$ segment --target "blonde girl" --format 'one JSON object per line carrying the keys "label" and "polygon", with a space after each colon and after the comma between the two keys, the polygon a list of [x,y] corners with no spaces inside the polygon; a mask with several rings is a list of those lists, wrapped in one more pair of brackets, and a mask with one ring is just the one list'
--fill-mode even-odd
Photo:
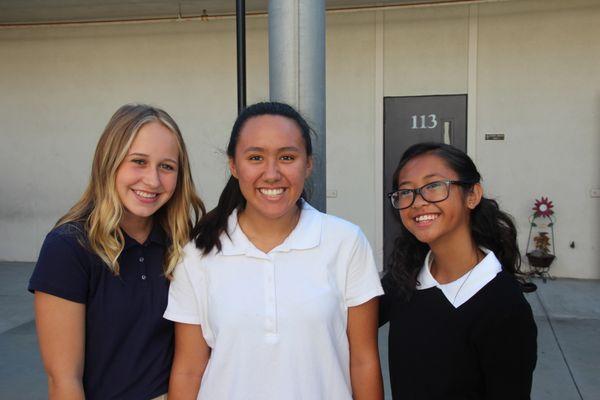
{"label": "blonde girl", "polygon": [[120,107],[109,121],[96,147],[89,184],[79,201],[60,219],[44,241],[35,269],[29,283],[29,290],[35,293],[36,322],[42,359],[48,375],[49,399],[141,399],[153,399],[166,394],[173,353],[173,324],[161,318],[166,307],[170,276],[182,253],[182,246],[189,241],[191,228],[204,213],[204,206],[195,191],[184,141],[176,122],[164,111],[147,105],[133,104]]}

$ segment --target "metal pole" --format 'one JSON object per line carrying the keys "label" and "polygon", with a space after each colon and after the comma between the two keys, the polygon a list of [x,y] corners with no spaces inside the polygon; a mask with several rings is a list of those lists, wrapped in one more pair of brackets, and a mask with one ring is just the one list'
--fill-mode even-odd
{"label": "metal pole", "polygon": [[269,87],[271,100],[284,102],[294,106],[302,113],[314,130],[313,145],[314,166],[309,189],[311,204],[321,211],[326,212],[326,172],[325,91],[325,0],[269,0]]}
{"label": "metal pole", "polygon": [[238,115],[246,106],[246,57],[245,34],[245,0],[236,0],[236,25],[237,59],[237,95]]}

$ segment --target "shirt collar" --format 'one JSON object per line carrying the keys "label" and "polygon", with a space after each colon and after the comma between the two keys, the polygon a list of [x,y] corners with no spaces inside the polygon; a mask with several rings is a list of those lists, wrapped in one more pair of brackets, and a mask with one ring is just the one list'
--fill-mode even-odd
{"label": "shirt collar", "polygon": [[[291,250],[308,249],[313,248],[319,245],[321,238],[321,231],[323,214],[316,210],[307,201],[302,200],[300,217],[296,226],[288,236],[281,244],[274,248],[271,252],[287,252]],[[229,216],[227,229],[228,235],[221,235],[221,251],[223,255],[249,255],[263,258],[265,254],[254,246],[241,229],[238,223],[238,212],[236,208]]]}
{"label": "shirt collar", "polygon": [[486,255],[473,269],[454,281],[446,284],[441,284],[435,280],[430,271],[430,267],[432,259],[432,254],[430,250],[426,257],[423,265],[418,275],[417,279],[419,283],[416,289],[421,290],[436,287],[440,289],[451,304],[456,308],[466,302],[479,291],[497,275],[502,269],[500,262],[492,251],[481,246],[480,248]]}
{"label": "shirt collar", "polygon": [[[169,243],[166,234],[162,228],[159,223],[154,223],[151,231],[146,240],[142,245],[146,246],[151,243],[155,243],[160,245],[167,246]],[[132,238],[123,230],[122,231],[125,240],[124,247],[124,251],[132,247],[141,244]]]}

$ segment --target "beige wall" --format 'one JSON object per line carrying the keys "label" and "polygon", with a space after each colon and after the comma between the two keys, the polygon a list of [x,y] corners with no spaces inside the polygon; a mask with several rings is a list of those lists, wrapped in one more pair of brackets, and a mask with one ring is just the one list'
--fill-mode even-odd
{"label": "beige wall", "polygon": [[[558,218],[556,226],[558,259],[552,269],[556,275],[600,279],[600,199],[590,198],[589,190],[600,185],[600,1],[519,1],[482,4],[478,6],[450,6],[327,15],[327,124],[328,190],[337,190],[337,197],[328,198],[328,211],[360,224],[380,256],[382,187],[381,176],[382,96],[469,93],[470,106],[469,151],[481,169],[487,191],[517,219],[523,248],[527,237],[527,218],[534,198],[547,194],[555,202]],[[133,101],[149,102],[166,108],[181,125],[190,150],[196,184],[209,207],[214,205],[227,175],[223,151],[236,110],[234,20],[89,27],[0,30],[0,118],[3,122],[0,132],[0,244],[0,260],[34,260],[45,233],[84,189],[94,145],[110,114],[121,104]],[[268,99],[267,18],[257,17],[248,19],[248,102]],[[486,142],[482,135],[489,133],[506,133],[505,142]],[[574,240],[575,250],[567,247]]]}
{"label": "beige wall", "polygon": [[[590,189],[600,187],[600,2],[545,1],[523,4],[513,9],[496,4],[481,8],[479,16],[477,158],[489,189],[516,218],[519,223],[523,250],[529,227],[527,221],[534,199],[544,195],[554,201],[556,212],[556,275],[600,279],[600,198],[590,198]],[[502,132],[508,136],[505,142],[487,142],[481,139],[484,132]],[[578,7],[564,8],[565,3],[579,3]],[[538,11],[536,5],[543,5],[547,11]],[[575,249],[568,247],[571,241],[575,241]]]}
{"label": "beige wall", "polygon": [[[116,108],[127,102],[145,102],[165,108],[180,125],[189,148],[195,181],[201,194],[208,204],[214,204],[226,176],[225,164],[222,156],[231,124],[236,114],[235,47],[234,20],[221,21],[64,28],[43,28],[24,30],[0,30],[0,118],[3,122],[1,132],[0,166],[6,173],[1,176],[0,217],[0,260],[34,260],[44,236],[55,221],[80,195],[86,183],[94,147],[104,126]],[[266,18],[251,18],[247,23],[248,67],[248,101],[268,99],[268,63]]]}

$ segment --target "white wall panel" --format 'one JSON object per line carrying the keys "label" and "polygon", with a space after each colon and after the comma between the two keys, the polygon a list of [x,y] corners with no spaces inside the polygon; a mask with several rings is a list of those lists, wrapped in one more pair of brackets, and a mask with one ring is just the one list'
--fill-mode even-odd
{"label": "white wall panel", "polygon": [[337,198],[328,198],[327,204],[328,212],[359,224],[373,244],[375,235],[375,197],[373,192],[377,189],[374,184],[374,154],[373,150],[375,134],[374,130],[375,82],[375,12],[364,13],[328,15],[327,22],[327,189],[337,191]]}

